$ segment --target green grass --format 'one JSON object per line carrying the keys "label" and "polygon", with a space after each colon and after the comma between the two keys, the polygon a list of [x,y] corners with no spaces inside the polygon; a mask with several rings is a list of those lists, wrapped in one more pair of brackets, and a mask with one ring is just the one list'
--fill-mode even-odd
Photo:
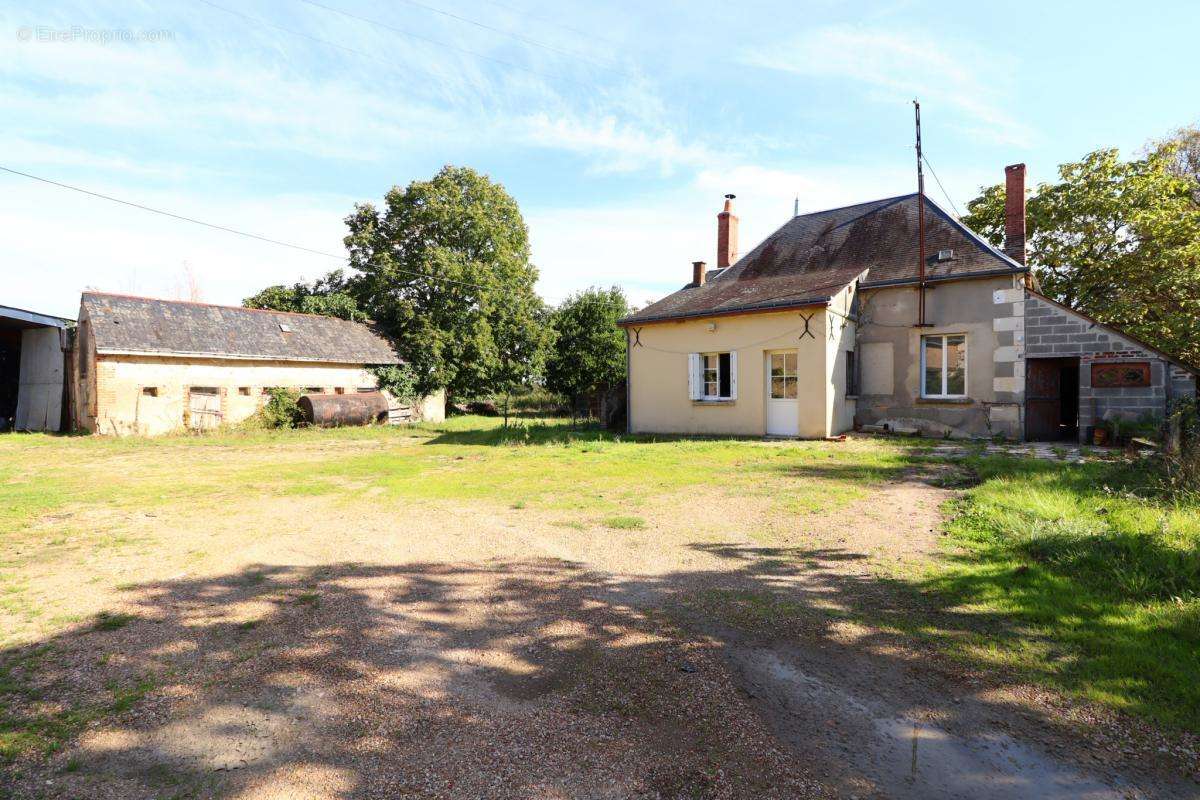
{"label": "green grass", "polygon": [[1200,506],[1175,505],[1144,494],[1145,471],[1118,464],[1056,465],[1024,460],[976,459],[972,463],[982,482],[957,503],[948,531],[954,551],[942,567],[918,583],[940,610],[930,619],[916,620],[905,626],[939,642],[955,656],[1054,687],[1062,692],[1182,729],[1196,730],[1200,721]]}
{"label": "green grass", "polygon": [[642,529],[646,527],[646,523],[644,519],[636,516],[620,515],[604,518],[603,523],[606,527],[614,529],[631,530]]}
{"label": "green grass", "polygon": [[[202,562],[204,555],[171,553],[169,535],[137,519],[175,507],[232,514],[272,497],[402,508],[409,503],[478,504],[501,512],[520,510],[555,518],[548,524],[580,532],[598,526],[619,530],[641,530],[658,504],[711,492],[762,499],[785,528],[802,527],[805,515],[830,514],[870,495],[873,486],[898,476],[928,454],[929,441],[771,442],[719,438],[627,437],[554,419],[520,419],[508,429],[496,418],[454,417],[441,424],[401,428],[222,432],[209,436],[121,439],[16,435],[0,437],[0,622],[14,621],[45,637],[73,623],[46,604],[30,577],[38,567],[161,552]],[[1200,507],[1156,500],[1145,493],[1141,477],[1116,462],[1069,465],[985,457],[976,446],[966,463],[979,482],[969,486],[948,472],[944,484],[966,492],[948,526],[948,556],[935,567],[877,577],[920,600],[911,613],[872,620],[923,639],[974,666],[990,668],[1174,727],[1200,728]],[[791,598],[759,600],[751,594],[723,599],[746,622],[802,613]],[[116,615],[94,618],[96,630],[115,630],[130,620]],[[769,547],[775,530],[746,530],[745,537]],[[293,600],[317,606],[319,595],[308,591]],[[19,736],[21,732],[0,726],[0,736]],[[74,621],[87,629],[87,614]],[[256,572],[247,581],[267,580]]]}
{"label": "green grass", "polygon": [[133,614],[100,612],[96,617],[92,627],[96,631],[110,631],[120,629],[136,618]]}

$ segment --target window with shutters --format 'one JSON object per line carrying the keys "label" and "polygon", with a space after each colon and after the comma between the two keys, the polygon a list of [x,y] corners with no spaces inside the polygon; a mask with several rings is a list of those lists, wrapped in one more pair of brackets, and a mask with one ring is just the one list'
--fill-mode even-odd
{"label": "window with shutters", "polygon": [[690,395],[693,400],[710,401],[728,401],[736,399],[736,353],[732,352],[692,353],[689,360],[689,383]]}

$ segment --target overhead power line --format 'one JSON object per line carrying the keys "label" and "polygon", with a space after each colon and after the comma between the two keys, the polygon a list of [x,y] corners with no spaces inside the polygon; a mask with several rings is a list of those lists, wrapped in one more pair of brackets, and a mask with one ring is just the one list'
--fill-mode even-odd
{"label": "overhead power line", "polygon": [[942,193],[954,211],[955,215],[961,218],[961,214],[954,203],[954,202],[944,187],[932,165],[927,158],[922,153],[922,158],[925,164],[929,167],[930,171],[934,178]]}
{"label": "overhead power line", "polygon": [[[353,265],[349,257],[304,246],[250,232],[240,230],[127,200],[0,165],[0,171],[34,180],[43,183],[140,210],[258,241],[341,261]],[[484,290],[488,288],[479,284],[397,268],[393,268],[396,272],[422,278]]]}
{"label": "overhead power line", "polygon": [[[620,73],[619,69],[596,61],[579,53],[554,46],[511,31],[506,30],[413,0],[400,0],[410,5],[495,33],[515,39],[529,45],[561,55],[577,59],[598,68]],[[349,12],[312,0],[300,0],[306,4],[389,30],[407,34],[405,30],[397,28],[388,23]]]}
{"label": "overhead power line", "polygon": [[496,0],[482,0],[490,5],[528,19],[548,24],[591,40],[599,40],[618,45],[624,44],[614,39],[600,35],[595,31],[590,31],[568,25],[551,18],[534,14]]}

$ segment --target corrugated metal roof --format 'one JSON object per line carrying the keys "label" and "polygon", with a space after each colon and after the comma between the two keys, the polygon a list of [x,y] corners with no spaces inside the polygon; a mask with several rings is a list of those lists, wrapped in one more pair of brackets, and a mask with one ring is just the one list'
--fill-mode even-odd
{"label": "corrugated metal roof", "polygon": [[[649,321],[748,310],[766,306],[821,303],[864,272],[863,286],[918,280],[918,195],[912,194],[794,217],[726,270],[719,272],[702,287],[688,286],[626,318],[626,322]],[[1026,271],[1023,267],[979,237],[926,197],[926,277],[935,280],[978,274]],[[953,258],[943,262],[935,258],[939,250],[953,250]]]}
{"label": "corrugated metal roof", "polygon": [[117,352],[358,364],[393,364],[401,361],[387,340],[368,324],[324,316],[261,310],[91,292],[85,292],[82,298],[99,352]]}

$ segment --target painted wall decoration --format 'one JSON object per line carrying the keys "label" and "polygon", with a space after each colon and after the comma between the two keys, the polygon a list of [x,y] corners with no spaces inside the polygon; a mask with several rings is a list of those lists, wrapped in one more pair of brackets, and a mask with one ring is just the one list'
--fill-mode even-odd
{"label": "painted wall decoration", "polygon": [[1151,385],[1151,371],[1149,362],[1127,362],[1123,363],[1097,363],[1092,365],[1091,380],[1092,388],[1120,388],[1147,387]]}

